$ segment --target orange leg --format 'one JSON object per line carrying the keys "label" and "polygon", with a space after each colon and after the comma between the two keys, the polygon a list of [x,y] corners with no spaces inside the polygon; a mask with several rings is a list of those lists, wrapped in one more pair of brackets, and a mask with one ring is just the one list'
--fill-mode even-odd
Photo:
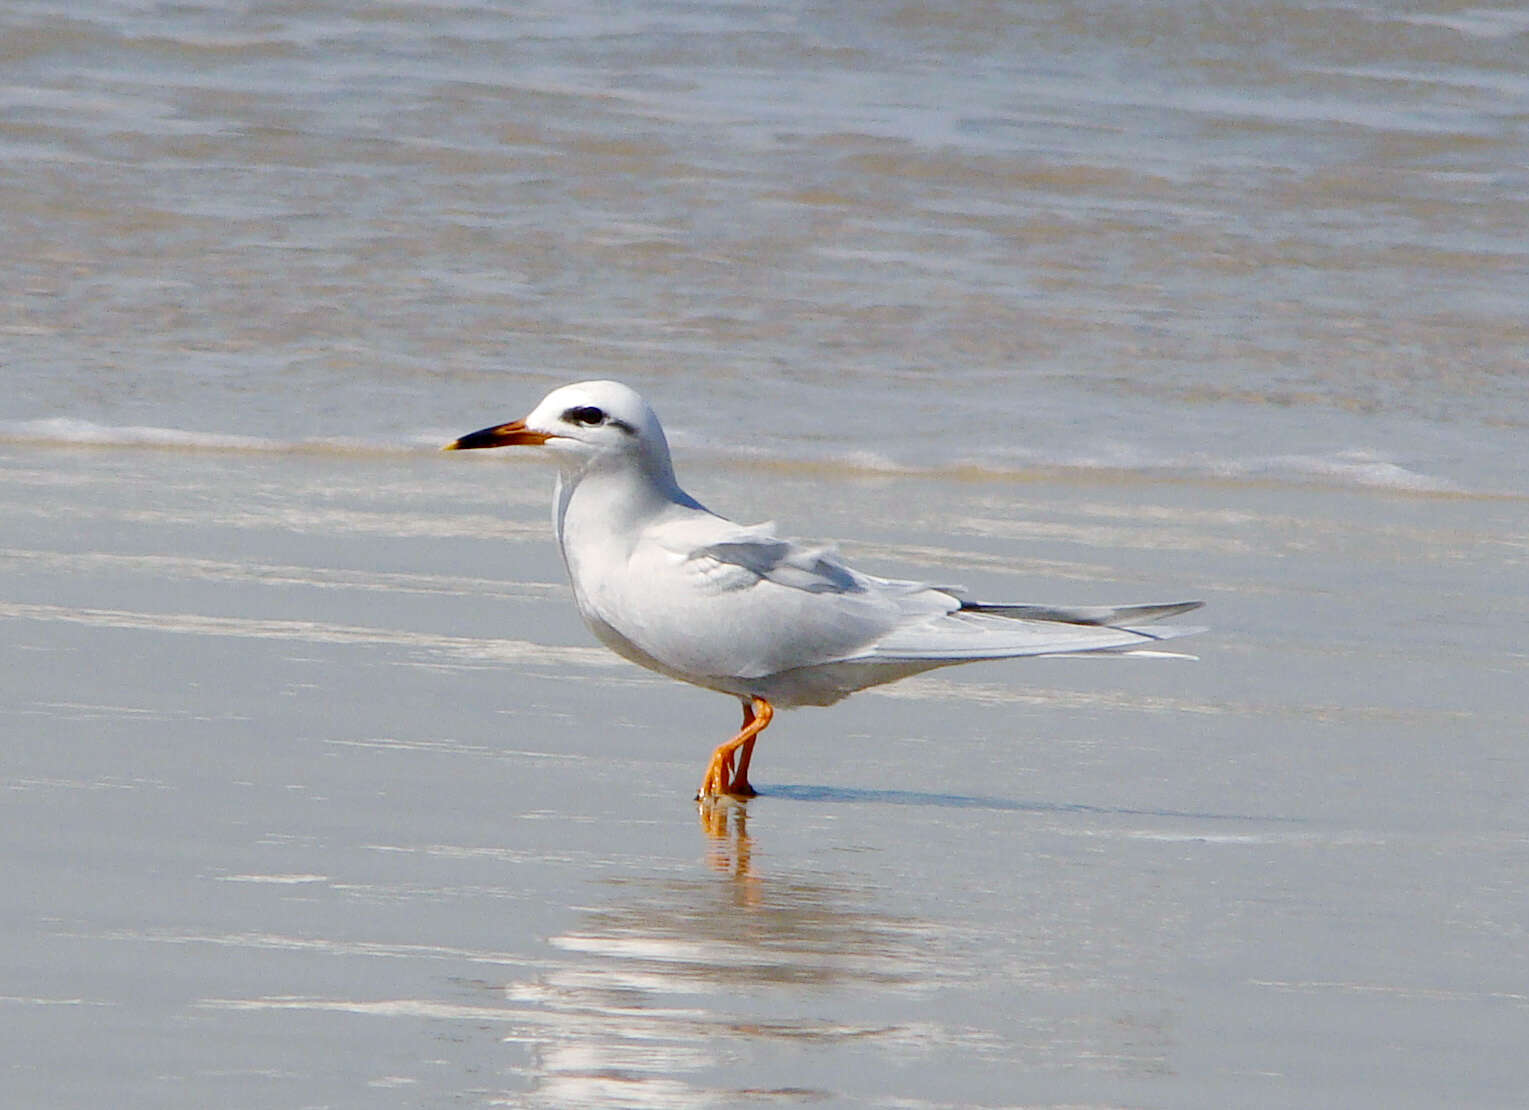
{"label": "orange leg", "polygon": [[754,698],[744,709],[743,731],[748,734],[737,754],[737,765],[732,780],[730,793],[738,796],[751,797],[757,794],[748,781],[748,771],[758,734],[773,720],[773,707],[763,698]]}
{"label": "orange leg", "polygon": [[[756,792],[748,782],[747,774],[756,737],[770,722],[773,716],[773,707],[763,698],[754,697],[744,707],[743,725],[738,734],[715,750],[698,793],[698,800],[725,794],[746,797],[754,796]],[[738,765],[734,771],[734,754],[738,752]]]}

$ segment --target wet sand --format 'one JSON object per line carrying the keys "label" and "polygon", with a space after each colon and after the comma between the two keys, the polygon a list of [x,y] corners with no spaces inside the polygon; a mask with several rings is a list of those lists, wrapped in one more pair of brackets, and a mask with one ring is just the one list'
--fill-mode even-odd
{"label": "wet sand", "polygon": [[732,701],[648,675],[604,653],[576,622],[546,525],[550,473],[510,461],[421,454],[57,449],[13,445],[0,452],[0,677],[7,878],[0,894],[0,1028],[8,1106],[823,1105],[1516,1106],[1529,1083],[1529,973],[1522,892],[1529,856],[1524,560],[1529,549],[1520,501],[1254,483],[1015,475],[1003,480],[682,463],[687,486],[720,511],[830,538],[867,569],[964,583],[983,596],[1066,602],[1207,599],[1200,661],[1057,660],[961,667],[776,720],[755,756],[760,797],[699,819],[691,799],[707,751],[736,724]]}

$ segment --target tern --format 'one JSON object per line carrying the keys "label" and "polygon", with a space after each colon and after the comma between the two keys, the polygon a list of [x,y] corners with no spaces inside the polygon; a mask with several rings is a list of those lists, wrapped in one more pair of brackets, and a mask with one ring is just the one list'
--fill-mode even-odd
{"label": "tern", "polygon": [[553,506],[554,529],[579,613],[597,638],[621,657],[672,678],[737,697],[744,707],[742,728],[712,753],[697,798],[753,797],[748,772],[756,740],[778,708],[831,705],[854,692],[940,667],[978,660],[1083,653],[1141,653],[1164,640],[1203,630],[1152,623],[1200,607],[1199,601],[1165,604],[1071,607],[970,601],[959,589],[871,576],[847,565],[832,548],[778,537],[770,524],[744,526],[713,513],[677,485],[666,437],[655,413],[637,392],[616,381],[586,381],[554,389],[524,418],[472,432],[443,447],[447,450],[535,446],[560,465]]}

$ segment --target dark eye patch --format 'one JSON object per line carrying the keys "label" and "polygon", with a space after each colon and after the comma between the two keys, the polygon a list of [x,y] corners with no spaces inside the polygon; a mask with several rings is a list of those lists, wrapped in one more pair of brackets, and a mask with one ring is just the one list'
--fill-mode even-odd
{"label": "dark eye patch", "polygon": [[635,435],[635,429],[632,425],[606,412],[598,406],[588,405],[571,407],[562,414],[562,419],[570,423],[594,426],[605,424],[629,435]]}
{"label": "dark eye patch", "polygon": [[576,406],[565,411],[563,418],[569,422],[593,426],[603,423],[606,418],[605,412],[597,406]]}

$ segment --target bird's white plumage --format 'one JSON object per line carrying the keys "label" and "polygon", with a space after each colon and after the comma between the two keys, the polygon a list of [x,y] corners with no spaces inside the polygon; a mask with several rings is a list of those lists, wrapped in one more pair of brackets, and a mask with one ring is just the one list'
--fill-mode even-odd
{"label": "bird's white plumage", "polygon": [[557,537],[580,612],[602,642],[629,659],[672,677],[748,699],[758,697],[780,706],[829,704],[859,689],[953,663],[1014,656],[1127,651],[1196,630],[1141,625],[1192,608],[1196,604],[1068,609],[1033,605],[983,605],[964,600],[956,590],[871,576],[847,567],[832,549],[779,538],[770,525],[743,526],[715,515],[679,488],[674,476],[666,439],[655,415],[639,395],[619,382],[593,381],[563,387],[549,394],[518,427],[550,450],[561,466],[553,513]]}

